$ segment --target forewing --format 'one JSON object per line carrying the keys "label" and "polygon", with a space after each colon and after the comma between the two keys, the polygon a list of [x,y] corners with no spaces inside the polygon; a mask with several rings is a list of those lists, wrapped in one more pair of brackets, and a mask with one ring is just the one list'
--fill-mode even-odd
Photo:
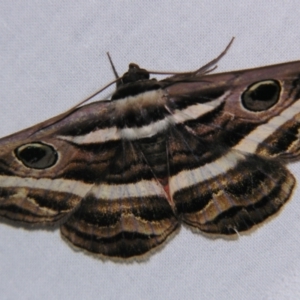
{"label": "forewing", "polygon": [[[93,117],[94,111],[91,106],[77,111],[69,117],[54,121],[50,120],[2,139],[0,142],[0,215],[10,219],[24,222],[41,224],[54,223],[65,217],[80,205],[81,200],[91,189],[93,183],[86,181],[75,181],[67,175],[67,170],[78,163],[85,157],[85,152],[68,142],[58,139],[62,131],[76,128],[76,121],[85,128],[89,126],[89,121],[84,115],[89,112]],[[96,164],[101,165],[99,173],[106,167],[98,161]],[[105,105],[100,105],[99,110],[105,111]],[[107,158],[107,152],[103,155]]]}
{"label": "forewing", "polygon": [[162,243],[178,225],[171,206],[168,202],[167,195],[134,143],[122,139],[119,131],[114,122],[114,104],[98,102],[79,109],[61,120],[49,121],[6,138],[0,140],[0,216],[19,221],[47,225],[63,220],[62,234],[74,244],[90,251],[111,256],[127,257],[141,254]]}
{"label": "forewing", "polygon": [[[300,73],[300,62],[286,64],[249,70],[206,76],[201,78],[193,77],[186,82],[174,84],[168,88],[170,107],[176,112],[176,107],[186,114],[176,125],[174,132],[182,137],[181,143],[171,139],[169,145],[171,175],[169,184],[170,192],[178,214],[182,216],[183,221],[206,232],[229,234],[248,229],[275,213],[289,198],[295,183],[294,178],[284,166],[282,158],[288,159],[298,157],[299,153]],[[203,111],[202,107],[211,107]]]}
{"label": "forewing", "polygon": [[[203,137],[210,142],[235,148],[242,151],[271,158],[277,157],[288,158],[294,158],[299,155],[300,83],[300,62],[293,62],[261,68],[199,77],[195,76],[184,82],[173,84],[168,87],[169,101],[171,107],[183,109],[189,115],[188,107],[192,111],[197,109],[201,110],[203,106],[216,106],[208,112],[197,115],[193,118],[186,117],[184,124],[197,135]],[[217,100],[221,102],[216,107]]]}

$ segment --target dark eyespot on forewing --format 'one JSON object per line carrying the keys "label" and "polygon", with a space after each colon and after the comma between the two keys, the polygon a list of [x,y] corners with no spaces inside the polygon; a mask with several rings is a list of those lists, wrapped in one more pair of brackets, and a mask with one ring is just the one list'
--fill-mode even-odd
{"label": "dark eyespot on forewing", "polygon": [[44,169],[48,168],[52,166],[57,162],[58,156],[56,150],[50,145],[44,143],[38,142],[34,142],[27,144],[23,145],[15,149],[15,154],[19,161],[21,161],[26,167],[36,169]]}
{"label": "dark eyespot on forewing", "polygon": [[280,83],[276,80],[264,80],[251,84],[244,92],[241,98],[243,107],[251,111],[264,111],[270,108],[278,102],[280,94],[281,88]]}

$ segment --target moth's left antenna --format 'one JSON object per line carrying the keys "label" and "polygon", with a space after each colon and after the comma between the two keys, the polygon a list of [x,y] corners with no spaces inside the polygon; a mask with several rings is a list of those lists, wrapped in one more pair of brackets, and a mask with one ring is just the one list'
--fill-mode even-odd
{"label": "moth's left antenna", "polygon": [[117,72],[113,63],[110,55],[108,51],[107,54],[107,55],[111,65],[113,71],[116,78],[117,79],[119,79],[120,78]]}
{"label": "moth's left antenna", "polygon": [[42,130],[60,121],[65,118],[69,115],[73,113],[77,108],[86,102],[93,98],[100,93],[113,84],[118,82],[120,79],[112,61],[112,60],[108,52],[107,53],[108,57],[116,79],[106,85],[105,86],[86,98],[65,112],[59,115],[48,120],[47,121],[42,123],[40,128],[36,129],[38,130],[31,134],[33,135],[40,130]]}

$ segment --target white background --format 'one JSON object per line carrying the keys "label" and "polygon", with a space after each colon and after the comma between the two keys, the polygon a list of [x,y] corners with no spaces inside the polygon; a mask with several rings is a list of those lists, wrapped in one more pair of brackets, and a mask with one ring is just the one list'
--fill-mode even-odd
{"label": "white background", "polygon": [[[0,8],[0,135],[4,136],[44,120],[65,110],[114,78],[106,54],[109,50],[120,75],[126,71],[128,63],[135,62],[147,69],[185,71],[194,70],[218,55],[234,35],[236,39],[227,56],[219,63],[218,71],[227,71],[278,63],[300,59],[300,0],[288,1],[249,1],[200,0],[190,1],[175,0],[171,1],[154,0],[150,1],[103,1],[81,0],[67,1],[1,0]],[[300,187],[297,187],[292,199],[277,216],[250,234],[243,235],[236,240],[210,239],[184,228],[158,252],[143,262],[117,263],[109,260],[103,261],[80,251],[76,252],[61,239],[59,231],[27,230],[0,223],[0,299],[300,299],[300,212],[299,201]],[[300,181],[299,162],[288,166]]]}

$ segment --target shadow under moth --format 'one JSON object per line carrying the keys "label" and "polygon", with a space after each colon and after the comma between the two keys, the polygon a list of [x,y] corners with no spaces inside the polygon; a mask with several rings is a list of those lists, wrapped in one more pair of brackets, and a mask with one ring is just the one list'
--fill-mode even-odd
{"label": "shadow under moth", "polygon": [[251,228],[276,213],[290,197],[295,184],[295,179],[285,166],[285,162],[298,158],[300,146],[299,140],[300,120],[300,61],[292,62],[259,68],[215,74],[209,74],[215,64],[228,50],[230,43],[219,57],[196,71],[176,74],[163,80],[149,79],[150,72],[130,63],[128,72],[116,79],[117,87],[110,100],[100,101],[74,108],[63,114],[0,140],[0,216],[17,222],[49,226],[59,223],[62,235],[73,244],[88,251],[106,256],[127,258],[141,255],[163,243],[182,223],[210,234],[233,235]]}

